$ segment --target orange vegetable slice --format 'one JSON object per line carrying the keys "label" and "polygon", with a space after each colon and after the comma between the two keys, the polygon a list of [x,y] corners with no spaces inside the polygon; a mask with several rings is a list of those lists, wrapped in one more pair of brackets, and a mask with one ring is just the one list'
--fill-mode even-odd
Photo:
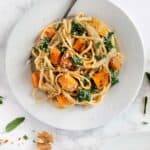
{"label": "orange vegetable slice", "polygon": [[78,52],[82,52],[83,49],[84,51],[85,45],[85,40],[83,39],[79,39],[77,40],[76,40],[73,46],[74,49]]}
{"label": "orange vegetable slice", "polygon": [[35,72],[33,73],[32,74],[32,83],[34,88],[38,88],[39,81],[40,75],[39,77],[39,72]]}
{"label": "orange vegetable slice", "polygon": [[98,89],[102,90],[102,89],[108,85],[110,81],[110,77],[109,73],[106,68],[103,67],[103,68],[93,75],[92,79],[93,79]]}
{"label": "orange vegetable slice", "polygon": [[61,51],[60,53],[59,49],[55,48],[51,49],[50,50],[50,59],[52,64],[54,65],[58,65],[61,57]]}

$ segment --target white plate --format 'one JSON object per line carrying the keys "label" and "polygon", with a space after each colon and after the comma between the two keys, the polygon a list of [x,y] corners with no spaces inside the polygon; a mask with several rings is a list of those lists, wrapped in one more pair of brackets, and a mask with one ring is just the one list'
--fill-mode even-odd
{"label": "white plate", "polygon": [[18,101],[23,107],[27,111],[36,118],[45,123],[54,127],[63,129],[74,130],[82,130],[94,128],[101,126],[107,123],[125,109],[133,100],[138,91],[142,81],[143,75],[144,62],[143,49],[141,41],[138,33],[135,27],[128,17],[118,7],[111,3],[105,0],[90,0],[87,2],[84,0],[78,0],[75,6],[71,12],[71,15],[82,11],[89,15],[94,16],[101,19],[109,25],[116,33],[119,39],[121,45],[121,49],[125,56],[125,62],[122,70],[120,74],[120,83],[113,87],[101,103],[95,107],[89,108],[75,107],[67,109],[62,110],[51,107],[49,103],[45,102],[41,104],[37,104],[31,95],[32,91],[31,76],[30,67],[25,65],[26,61],[31,53],[31,48],[36,37],[42,28],[49,23],[62,15],[66,8],[68,4],[69,0],[44,0],[39,3],[30,10],[20,21],[16,26],[12,33],[8,42],[7,52],[6,59],[6,69],[9,82],[11,88]]}
{"label": "white plate", "polygon": [[105,139],[99,146],[100,147],[99,150],[150,150],[150,134],[149,132],[145,133],[147,132],[142,132],[140,133],[132,133],[128,134],[115,137],[113,137],[109,139]]}

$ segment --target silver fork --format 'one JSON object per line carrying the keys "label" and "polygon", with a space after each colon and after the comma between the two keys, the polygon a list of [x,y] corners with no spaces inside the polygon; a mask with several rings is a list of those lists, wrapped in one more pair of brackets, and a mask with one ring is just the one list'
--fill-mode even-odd
{"label": "silver fork", "polygon": [[[67,17],[73,6],[74,6],[77,1],[78,0],[72,0],[69,6],[62,17],[59,19],[61,20]],[[26,64],[28,64],[32,63],[33,60],[32,55],[30,55],[26,62]],[[61,24],[58,24],[57,29],[58,30],[60,28]]]}

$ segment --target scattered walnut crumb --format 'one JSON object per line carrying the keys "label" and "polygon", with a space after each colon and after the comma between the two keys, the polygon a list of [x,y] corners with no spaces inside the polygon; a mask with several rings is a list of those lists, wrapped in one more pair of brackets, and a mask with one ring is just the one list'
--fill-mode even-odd
{"label": "scattered walnut crumb", "polygon": [[51,150],[51,144],[47,143],[37,143],[37,150]]}
{"label": "scattered walnut crumb", "polygon": [[47,132],[45,131],[42,132],[37,134],[37,139],[38,137],[37,144],[37,150],[52,150],[51,145],[52,144],[54,140],[53,141],[53,136]]}
{"label": "scattered walnut crumb", "polygon": [[6,139],[2,142],[5,144],[9,142],[8,139]]}
{"label": "scattered walnut crumb", "polygon": [[10,141],[8,139],[0,139],[0,144],[6,144]]}

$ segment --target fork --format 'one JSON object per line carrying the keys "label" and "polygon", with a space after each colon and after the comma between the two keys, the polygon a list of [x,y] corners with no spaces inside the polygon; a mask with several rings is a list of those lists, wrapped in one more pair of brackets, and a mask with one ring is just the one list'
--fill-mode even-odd
{"label": "fork", "polygon": [[[75,4],[77,1],[78,0],[72,0],[69,6],[62,17],[59,19],[61,20],[67,17],[72,8]],[[30,55],[26,62],[26,64],[31,64],[33,60],[32,55]],[[58,30],[60,28],[61,24],[58,24],[57,29]]]}

